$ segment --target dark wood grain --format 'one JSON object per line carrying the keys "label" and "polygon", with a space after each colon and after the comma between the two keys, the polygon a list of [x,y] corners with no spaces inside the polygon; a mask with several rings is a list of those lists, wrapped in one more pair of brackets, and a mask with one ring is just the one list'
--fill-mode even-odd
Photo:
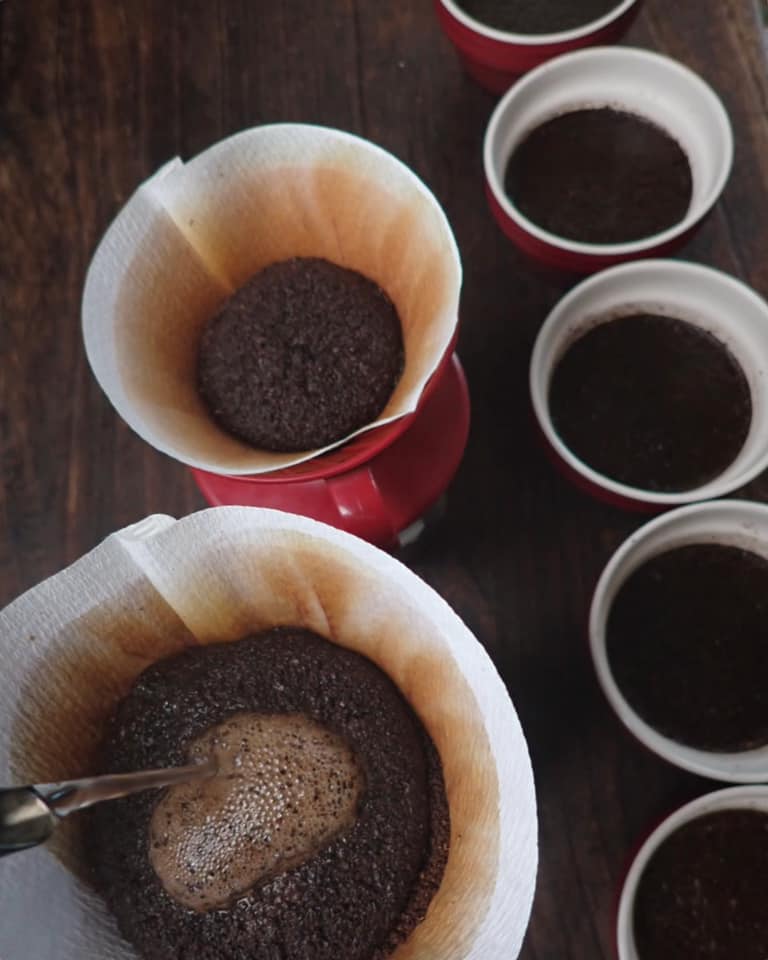
{"label": "dark wood grain", "polygon": [[[356,131],[392,150],[426,179],[444,205],[458,237],[466,270],[460,350],[473,392],[473,428],[467,455],[450,495],[446,517],[412,557],[413,566],[455,606],[493,656],[513,695],[529,739],[538,785],[541,825],[541,873],[524,960],[557,960],[613,957],[613,905],[627,859],[640,835],[666,810],[713,785],[676,771],[643,751],[619,726],[599,693],[587,654],[585,625],[591,590],[610,553],[642,519],[596,504],[568,486],[545,460],[530,425],[526,370],[535,332],[564,289],[563,281],[532,270],[509,247],[490,219],[482,193],[480,140],[495,100],[464,77],[425,0],[387,4],[364,0],[157,0],[0,0],[0,604],[69,563],[113,530],[150,512],[183,515],[204,505],[185,469],[144,445],[116,416],[89,373],[79,333],[79,305],[85,270],[100,235],[138,183],[172,155],[190,156],[223,136],[246,126],[276,120],[312,121]],[[768,296],[768,83],[751,0],[649,1],[627,42],[668,52],[704,75],[722,95],[733,118],[737,141],[736,166],[722,204],[684,255],[735,272]],[[762,477],[747,493],[768,500],[768,479]]]}

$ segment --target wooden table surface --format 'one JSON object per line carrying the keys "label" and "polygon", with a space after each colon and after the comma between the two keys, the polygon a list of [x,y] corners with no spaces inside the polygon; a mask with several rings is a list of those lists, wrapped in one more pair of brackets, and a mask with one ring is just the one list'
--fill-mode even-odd
{"label": "wooden table surface", "polygon": [[[185,469],[147,446],[116,417],[88,369],[79,332],[79,307],[85,271],[101,233],[140,181],[175,154],[186,158],[240,128],[277,120],[323,123],[362,134],[397,154],[423,177],[443,203],[458,238],[465,266],[460,351],[472,390],[473,424],[468,451],[450,494],[447,515],[411,560],[415,568],[455,607],[491,653],[510,689],[529,739],[539,797],[541,866],[533,917],[522,956],[527,960],[613,957],[613,911],[623,869],[637,838],[665,811],[715,785],[683,774],[648,754],[623,731],[601,696],[587,654],[585,623],[591,591],[608,556],[642,519],[592,502],[556,475],[537,444],[528,415],[527,366],[536,331],[566,286],[531,270],[511,249],[490,218],[481,187],[481,140],[494,99],[464,76],[426,1],[330,0],[0,0],[0,605],[75,559],[115,529],[155,511],[180,516],[204,505]],[[649,0],[627,42],[664,51],[700,72],[722,95],[733,120],[737,145],[735,171],[717,211],[683,255],[736,273],[768,296],[768,86],[760,36],[751,0]],[[768,498],[768,479],[748,491],[756,498]]]}

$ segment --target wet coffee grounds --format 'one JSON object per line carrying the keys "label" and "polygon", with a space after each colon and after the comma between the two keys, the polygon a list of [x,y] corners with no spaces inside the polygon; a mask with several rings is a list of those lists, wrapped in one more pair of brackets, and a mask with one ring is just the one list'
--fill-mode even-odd
{"label": "wet coffee grounds", "polygon": [[569,30],[589,23],[602,17],[619,5],[619,0],[459,0],[458,5],[473,18],[495,29],[524,34],[537,34],[552,33]]}
{"label": "wet coffee grounds", "polygon": [[225,431],[259,449],[286,452],[316,449],[339,440],[376,419],[387,404],[402,372],[405,353],[398,313],[388,296],[375,283],[358,273],[317,258],[295,258],[266,267],[240,288],[208,323],[200,340],[197,371],[199,392],[213,418]]}
{"label": "wet coffee grounds", "polygon": [[728,545],[698,543],[670,550],[641,565],[620,588],[609,612],[606,630],[607,655],[616,683],[631,706],[644,721],[669,738],[692,747],[719,752],[740,751],[768,744],[768,560],[752,552]]}
{"label": "wet coffee grounds", "polygon": [[768,953],[768,815],[756,810],[726,810],[703,816],[681,827],[663,842],[650,860],[640,880],[634,906],[634,933],[639,960],[765,960]]}
{"label": "wet coffee grounds", "polygon": [[103,893],[124,937],[148,960],[340,960],[382,960],[420,923],[441,881],[448,850],[449,816],[440,761],[432,742],[393,682],[369,660],[302,629],[278,628],[235,642],[198,647],[155,664],[143,672],[117,710],[102,751],[101,772],[134,770],[184,763],[190,741],[228,717],[244,713],[301,713],[347,741],[365,775],[365,789],[353,827],[307,860],[245,893],[229,908],[200,912],[186,908],[167,894],[148,859],[149,828],[159,795],[150,792],[96,807],[88,813],[95,886]]}
{"label": "wet coffee grounds", "polygon": [[672,227],[687,215],[692,195],[692,176],[689,160],[679,144],[658,126],[636,115],[608,108],[575,110],[553,118],[534,129],[511,154],[505,177],[505,190],[517,209],[533,223],[562,238],[593,244],[616,244],[644,239]]}
{"label": "wet coffee grounds", "polygon": [[639,314],[610,320],[593,327],[570,346],[554,369],[549,391],[549,405],[554,428],[571,451],[588,466],[611,479],[641,489],[655,491],[687,491],[703,485],[722,473],[737,457],[748,435],[752,413],[751,393],[744,372],[727,347],[714,336],[700,327],[675,318],[652,314]]}

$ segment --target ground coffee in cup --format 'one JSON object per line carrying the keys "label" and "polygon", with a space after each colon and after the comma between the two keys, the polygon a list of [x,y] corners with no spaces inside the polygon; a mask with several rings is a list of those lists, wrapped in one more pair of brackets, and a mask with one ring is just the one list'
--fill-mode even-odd
{"label": "ground coffee in cup", "polygon": [[606,628],[606,650],[612,674],[623,696],[645,722],[666,737],[695,748],[720,752],[740,751],[768,745],[768,560],[757,553],[730,545],[711,543],[693,543],[659,554],[637,568],[620,587],[610,607]]}
{"label": "ground coffee in cup", "polygon": [[674,138],[652,122],[632,113],[606,107],[573,110],[555,117],[534,128],[514,150],[506,168],[505,191],[518,210],[534,224],[562,238],[592,244],[619,244],[644,239],[674,226],[686,216],[691,202],[693,185],[691,167],[687,155]]}
{"label": "ground coffee in cup", "polygon": [[676,492],[694,489],[716,478],[736,459],[749,433],[752,413],[751,389],[740,365],[722,341],[701,327],[672,316],[640,313],[597,323],[572,343],[555,367],[549,389],[549,407],[554,428],[571,451],[588,466],[611,479],[642,490]]}
{"label": "ground coffee in cup", "polygon": [[768,870],[768,815],[762,810],[726,809],[697,818],[683,825],[663,841],[651,858],[640,879],[634,903],[634,937],[639,960],[762,960],[768,955]]}

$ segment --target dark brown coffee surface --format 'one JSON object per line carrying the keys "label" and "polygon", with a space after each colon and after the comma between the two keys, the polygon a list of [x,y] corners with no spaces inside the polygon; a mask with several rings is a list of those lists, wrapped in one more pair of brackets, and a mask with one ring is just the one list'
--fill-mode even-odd
{"label": "dark brown coffee surface", "polygon": [[692,195],[692,177],[689,159],[676,141],[656,125],[636,115],[608,108],[575,110],[556,117],[535,128],[512,153],[506,172],[505,190],[519,211],[535,224],[563,238],[593,244],[616,244],[644,239],[672,227],[687,215]]}
{"label": "dark brown coffee surface", "polygon": [[666,839],[651,858],[640,880],[634,907],[634,931],[639,960],[765,960],[768,954],[768,814],[753,810],[725,810],[704,816],[684,825]]}
{"label": "dark brown coffee surface", "polygon": [[402,333],[398,314],[390,299],[375,283],[358,273],[317,258],[295,258],[267,266],[238,290],[209,322],[202,335],[198,356],[198,387],[211,415],[224,430],[259,449],[288,452],[314,449],[333,443],[376,419],[386,405],[401,375],[404,361]]}
{"label": "dark brown coffee surface", "polygon": [[552,33],[569,30],[589,23],[600,18],[618,6],[620,0],[458,0],[458,5],[471,16],[482,23],[499,30],[525,34],[537,34]]}
{"label": "dark brown coffee surface", "polygon": [[419,924],[442,878],[449,843],[449,817],[439,757],[429,737],[392,681],[369,660],[302,629],[278,628],[235,642],[195,648],[147,668],[118,709],[103,751],[103,771],[123,771],[184,763],[186,744],[224,718],[245,712],[305,714],[346,740],[364,771],[366,787],[354,826],[311,858],[246,893],[230,908],[205,912],[186,909],[166,893],[148,859],[148,828],[158,797],[149,793],[96,807],[89,813],[95,882],[117,919],[121,931],[147,960],[336,960],[381,960]]}
{"label": "dark brown coffee surface", "polygon": [[609,612],[606,633],[607,656],[617,684],[630,705],[648,724],[670,738],[693,747],[715,751],[738,751],[768,744],[768,560],[752,552],[721,544],[693,544],[665,552],[639,567],[620,588]]}
{"label": "dark brown coffee surface", "polygon": [[751,390],[741,367],[724,344],[702,328],[678,319],[659,315],[638,314],[610,320],[593,327],[570,346],[554,369],[549,391],[549,405],[554,428],[571,451],[591,468],[612,479],[647,491],[689,491],[712,480],[734,461],[748,436],[752,413]]}

